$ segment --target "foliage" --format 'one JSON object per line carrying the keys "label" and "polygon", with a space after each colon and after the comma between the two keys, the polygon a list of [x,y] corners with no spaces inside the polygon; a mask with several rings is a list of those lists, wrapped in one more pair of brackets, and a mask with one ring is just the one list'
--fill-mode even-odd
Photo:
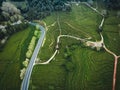
{"label": "foliage", "polygon": [[30,43],[28,47],[28,51],[26,53],[26,58],[29,58],[30,60],[30,56],[31,57],[35,46],[36,38],[37,37],[33,36]]}
{"label": "foliage", "polygon": [[20,72],[20,79],[23,79],[25,74],[26,68],[23,68]]}
{"label": "foliage", "polygon": [[[0,1],[0,5],[1,3],[0,8],[0,22],[1,20],[0,24],[6,27],[4,28],[1,30],[0,31],[0,37],[1,35],[0,39],[4,39],[4,38],[9,36],[18,31],[24,28],[26,28],[24,23],[19,25],[16,25],[14,24],[17,23],[19,21],[23,21],[24,18],[23,17],[21,14],[20,10],[13,4],[11,2],[3,1],[4,0]],[[3,33],[3,31],[2,33],[3,29],[6,29],[7,31],[7,33]],[[12,23],[13,24],[16,26],[13,27]],[[15,28],[18,27],[17,29]],[[10,27],[10,31],[9,29]]]}
{"label": "foliage", "polygon": [[32,56],[32,51],[30,50],[29,49],[26,53],[26,57],[29,58]]}
{"label": "foliage", "polygon": [[36,30],[35,29],[34,36],[38,37],[39,36],[39,32],[40,31]]}
{"label": "foliage", "polygon": [[19,90],[21,85],[20,75],[20,71],[22,67],[22,61],[25,60],[25,54],[22,53],[26,52],[26,48],[27,48],[26,44],[29,44],[29,39],[31,36],[31,32],[35,29],[33,29],[30,27],[26,28],[26,29],[21,31],[14,34],[9,38],[7,42],[2,49],[2,51],[0,51],[0,79],[1,77],[0,84],[0,89],[3,90],[5,89],[10,90],[8,89],[15,90]]}
{"label": "foliage", "polygon": [[16,14],[20,14],[20,10],[15,7],[14,5],[9,2],[3,2],[2,5],[1,9],[5,12],[12,15]]}
{"label": "foliage", "polygon": [[25,58],[27,59],[24,61],[23,60],[23,64],[26,68],[27,67],[29,63],[29,59]]}
{"label": "foliage", "polygon": [[73,71],[75,67],[73,63],[69,61],[65,63],[65,69],[69,72]]}
{"label": "foliage", "polygon": [[19,31],[23,30],[28,27],[28,24],[22,23],[21,24],[17,24],[13,26],[14,25],[7,24],[7,27],[3,28],[7,31],[5,33],[2,28],[2,30],[0,30],[0,39],[2,39],[7,36],[10,36],[15,33]]}
{"label": "foliage", "polygon": [[[112,87],[113,67],[114,58],[109,54],[103,50],[99,52],[97,52],[89,48],[83,47],[80,42],[70,38],[61,38],[60,41],[60,47],[59,52],[56,56],[54,60],[52,60],[49,64],[45,65],[36,65],[33,70],[32,76],[31,78],[32,82],[29,87],[36,87],[32,90],[40,90],[38,89],[45,90],[49,90],[49,86],[54,86],[54,90],[110,90]],[[100,35],[95,31],[97,30],[102,18],[101,17],[101,16],[96,13],[89,8],[81,4],[77,6],[73,3],[72,11],[67,13],[63,12],[53,13],[51,15],[44,19],[44,22],[45,20],[47,26],[49,26],[55,22],[59,16],[60,25],[61,25],[62,34],[66,34],[84,38],[91,36],[93,41],[100,40]],[[120,41],[120,36],[118,33],[118,26],[117,26],[120,20],[116,16],[112,15],[116,13],[115,11],[110,11],[109,13],[109,17],[105,20],[105,24],[103,28],[103,34],[106,46],[111,50],[118,54],[119,56],[120,52],[119,44],[120,45],[119,39]],[[49,59],[53,54],[55,50],[54,48],[56,44],[57,37],[59,34],[58,28],[58,24],[57,23],[52,27],[48,27],[48,30],[46,34],[46,40],[44,45],[41,49],[38,56],[40,58],[41,62],[43,62]],[[117,73],[117,83],[116,90],[119,90],[120,88],[119,84],[120,80],[120,68]],[[65,64],[68,68],[68,70],[66,70]],[[89,34],[90,35],[86,35],[85,33]],[[49,53],[50,54],[45,54],[45,53]],[[70,58],[67,57],[69,56]],[[120,63],[118,66],[119,67]]]}
{"label": "foliage", "polygon": [[25,17],[26,18],[30,20],[37,19],[42,19],[51,14],[51,12],[56,11],[70,11],[71,10],[71,6],[67,4],[66,6],[65,2],[67,1],[63,0],[28,0],[28,7],[29,5],[28,9],[29,8],[26,14],[24,15]]}
{"label": "foliage", "polygon": [[105,4],[108,9],[119,9],[120,7],[120,0],[103,0]]}
{"label": "foliage", "polygon": [[4,21],[9,21],[14,22],[19,20],[23,20],[23,16],[22,18],[20,10],[16,7],[16,6],[9,2],[2,2],[1,11],[2,12],[0,16],[3,16],[4,17]]}

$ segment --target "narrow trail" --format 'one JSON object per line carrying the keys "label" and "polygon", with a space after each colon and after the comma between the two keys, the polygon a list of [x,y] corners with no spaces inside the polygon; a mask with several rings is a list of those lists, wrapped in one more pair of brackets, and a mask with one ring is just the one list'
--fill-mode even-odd
{"label": "narrow trail", "polygon": [[54,41],[52,41],[49,46],[50,49],[52,45],[53,45]]}
{"label": "narrow trail", "polygon": [[[116,84],[116,80],[117,68],[118,58],[119,60],[120,56],[118,56],[113,52],[108,49],[105,45],[104,40],[102,41],[103,43],[103,47],[105,50],[105,51],[114,56],[114,66],[113,79],[112,90],[115,90]],[[101,38],[103,38],[102,34],[100,32]]]}
{"label": "narrow trail", "polygon": [[[59,47],[57,42],[55,53],[54,51],[54,54],[46,61],[41,63],[37,63],[34,65],[43,64],[49,64],[57,54],[58,52],[58,47]],[[61,33],[61,26],[59,20],[59,15],[57,15],[58,17],[57,18],[57,22],[59,30],[59,36],[57,38],[61,35],[62,31]],[[55,21],[55,23],[56,23],[56,22]]]}
{"label": "narrow trail", "polygon": [[100,15],[104,17],[103,13],[102,15],[101,13],[102,12],[100,12],[95,8],[91,6],[91,5],[86,2],[81,2],[93,10]]}
{"label": "narrow trail", "polygon": [[59,50],[59,47],[60,39],[64,37],[68,38],[72,38],[82,42],[85,42],[89,39],[91,38],[86,38],[84,39],[77,37],[69,35],[59,35],[57,38],[57,40],[56,49],[54,53],[51,57],[49,57],[51,58],[46,61],[42,63],[36,63],[36,65],[41,64],[49,64],[57,54]]}
{"label": "narrow trail", "polygon": [[82,41],[83,42],[88,41],[86,40],[90,38],[81,39],[83,38],[81,38],[69,35],[59,35],[57,39],[57,43],[61,42],[60,41],[60,38],[65,37],[71,38]]}
{"label": "narrow trail", "polygon": [[57,40],[56,49],[54,53],[47,61],[41,63],[37,63],[34,65],[43,64],[49,64],[57,54],[59,50],[60,37],[61,38],[65,37],[68,38],[72,38],[82,42],[86,42],[87,40],[91,39],[91,37],[83,39],[81,38],[69,35],[60,35],[62,34],[61,27],[59,20],[59,16],[58,15],[57,20],[59,31],[59,37],[58,35]]}
{"label": "narrow trail", "polygon": [[59,50],[55,50],[54,54],[51,56],[51,58],[46,61],[42,63],[37,63],[34,65],[43,64],[49,64],[51,61],[56,55],[58,51]]}
{"label": "narrow trail", "polygon": [[[53,58],[57,55],[59,47],[60,38],[65,37],[71,38],[84,42],[88,40],[89,38],[90,40],[90,37],[85,39],[84,39],[77,37],[69,35],[61,35],[62,33],[60,24],[59,19],[59,15],[57,19],[57,20],[59,31],[60,32],[58,38],[57,36],[57,40],[56,49],[54,53],[50,59],[48,59],[48,61],[41,63],[36,63],[36,65],[39,64],[49,64]],[[102,33],[99,33],[101,37],[101,41],[100,42],[102,43],[102,47],[106,50],[105,51],[114,56],[114,66],[113,79],[112,90],[115,90],[116,84],[116,78],[117,70],[118,58],[120,58],[120,55],[118,56],[113,52],[108,49],[105,45],[104,41],[104,37],[103,37]],[[87,3],[85,2],[82,3],[84,4],[90,8],[103,17],[103,18],[99,26],[99,29],[102,28],[105,20],[103,13],[102,15],[101,12],[98,11],[98,10]],[[71,26],[69,23],[65,22],[67,24],[72,28],[76,29],[76,28]],[[85,34],[87,33],[82,32]],[[87,35],[89,36],[88,33]]]}
{"label": "narrow trail", "polygon": [[104,44],[103,47],[106,51],[107,52],[112,55],[114,56],[114,66],[113,79],[113,85],[112,90],[115,90],[116,84],[116,80],[117,70],[118,58],[120,58],[120,56],[118,56],[113,52],[108,49]]}
{"label": "narrow trail", "polygon": [[55,26],[56,22],[55,22],[50,25],[46,27],[49,28]]}
{"label": "narrow trail", "polygon": [[60,18],[58,14],[57,20],[59,31],[59,35],[61,35],[62,34],[60,22],[59,18]]}
{"label": "narrow trail", "polygon": [[73,29],[78,31],[86,35],[86,37],[91,37],[92,38],[89,34],[81,30],[74,27],[69,23],[67,22],[63,22]]}
{"label": "narrow trail", "polygon": [[[100,35],[102,39],[101,38],[102,41],[101,42],[103,43],[103,47],[106,51],[107,52],[112,55],[114,56],[114,66],[113,79],[112,90],[115,90],[116,84],[116,78],[117,70],[118,58],[120,58],[120,56],[118,56],[113,52],[108,49],[105,45],[104,40],[104,38],[101,32]],[[85,3],[86,5],[99,14],[103,17],[103,18],[100,25],[99,24],[99,28],[102,28],[105,20],[104,17],[104,15],[102,14],[96,9],[92,7],[87,3]]]}
{"label": "narrow trail", "polygon": [[[54,53],[47,61],[40,63],[36,63],[36,65],[39,64],[49,64],[53,59],[56,55],[57,55],[59,46],[57,42],[56,47],[56,49]],[[59,36],[57,38],[61,35],[62,31],[61,30],[61,26],[59,20],[59,15],[57,13],[57,22],[59,30]],[[56,23],[56,22],[55,21],[55,23]]]}

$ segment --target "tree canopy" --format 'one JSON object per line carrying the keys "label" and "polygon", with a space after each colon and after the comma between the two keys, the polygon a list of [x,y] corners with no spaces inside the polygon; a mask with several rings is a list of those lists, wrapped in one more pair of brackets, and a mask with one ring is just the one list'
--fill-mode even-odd
{"label": "tree canopy", "polygon": [[111,9],[120,9],[120,0],[103,0],[107,8],[109,9],[113,8]]}

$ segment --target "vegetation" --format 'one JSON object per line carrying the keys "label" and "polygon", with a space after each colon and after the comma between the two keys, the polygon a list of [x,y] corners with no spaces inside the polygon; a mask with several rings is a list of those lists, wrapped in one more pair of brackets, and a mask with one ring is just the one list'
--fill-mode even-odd
{"label": "vegetation", "polygon": [[[22,68],[22,70],[20,70],[20,77],[22,79],[24,78],[25,72],[27,67],[29,63],[29,60],[30,60],[34,51],[34,48],[35,48],[36,44],[40,36],[40,30],[39,30],[39,27],[37,25],[36,28],[34,28],[34,31],[32,31],[34,33],[30,35],[32,36],[31,40],[28,46],[27,46],[28,48],[26,52],[25,61],[23,61],[23,63],[22,63],[24,67]],[[33,36],[32,35],[33,35]]]}
{"label": "vegetation", "polygon": [[30,43],[28,47],[28,50],[26,54],[26,58],[29,58],[30,60],[30,56],[31,57],[34,50],[36,39],[36,38],[37,37],[33,36]]}
{"label": "vegetation", "polygon": [[25,53],[28,45],[31,39],[32,34],[33,36],[32,32],[33,34],[33,29],[34,27],[29,26],[28,28],[15,34],[10,37],[0,53],[0,89],[2,90],[6,90],[4,89],[9,90],[9,89],[12,90],[19,90],[20,88],[21,83],[20,76],[20,70],[23,66],[22,65],[23,60],[25,60]]}
{"label": "vegetation", "polygon": [[34,33],[28,47],[28,51],[26,53],[26,58],[30,59],[34,50],[36,44],[38,39],[39,39],[40,35],[39,27],[38,29],[37,26],[35,31],[34,29]]}
{"label": "vegetation", "polygon": [[[25,18],[30,20],[37,19],[42,19],[51,14],[51,12],[56,11],[71,11],[71,4],[69,2],[75,1],[78,2],[87,2],[92,5],[97,2],[99,3],[100,2],[104,3],[105,7],[108,9],[118,9],[119,11],[120,5],[120,1],[118,0],[6,0],[7,1],[12,1],[12,2],[16,7],[14,7],[13,4],[12,6],[10,2],[8,6],[8,3],[7,6],[4,7],[10,7],[11,9],[11,5],[12,7],[11,11],[12,10],[13,12],[17,6],[17,8],[20,8],[17,10],[15,11],[18,11],[20,9],[23,15]],[[17,18],[15,17],[19,15],[14,15],[10,18],[9,13],[4,12],[2,13],[3,15],[2,17],[0,14],[0,20],[2,20],[4,19],[2,18],[7,19],[11,18],[9,19],[11,20],[9,21],[15,21],[13,20]],[[2,6],[2,2],[5,0],[3,0],[0,1],[0,6]],[[1,12],[3,11],[0,10],[0,11]],[[21,17],[20,14],[19,16]]]}
{"label": "vegetation", "polygon": [[[1,13],[0,17],[0,21],[1,20],[3,16],[4,20],[5,21],[14,22],[19,20],[23,20],[23,16],[22,18],[21,13],[19,9],[17,9],[17,7],[13,4],[9,2],[2,2],[2,6],[0,7],[1,9],[0,15]],[[2,17],[1,18],[1,16],[2,16]]]}
{"label": "vegetation", "polygon": [[[28,10],[25,15],[25,19],[26,18],[30,20],[37,19],[41,19],[45,18],[45,17],[50,15],[52,13],[50,12],[57,11],[71,11],[71,7],[70,4],[68,5],[67,6],[64,2],[66,1],[62,0],[28,0],[28,6],[29,4]],[[32,14],[31,12],[32,10]]]}
{"label": "vegetation", "polygon": [[[40,90],[38,89],[45,90],[109,90],[113,87],[112,86],[113,66],[114,58],[104,50],[102,50],[98,52],[89,48],[85,47],[84,45],[77,41],[73,39],[66,38],[62,38],[61,40],[59,53],[53,60],[50,64],[44,65],[37,65],[34,67],[32,75],[29,89],[32,90]],[[48,60],[52,55],[55,49],[56,41],[57,37],[59,34],[59,29],[57,23],[57,19],[59,17],[62,33],[63,34],[73,35],[81,38],[92,37],[92,41],[100,40],[100,37],[97,31],[99,25],[101,21],[101,17],[93,11],[87,7],[83,5],[75,6],[77,5],[72,5],[72,11],[70,12],[58,12],[54,13],[50,16],[45,19],[44,20],[49,27],[46,36],[46,41],[44,45],[44,47],[42,47],[38,56],[40,58],[41,62]],[[111,11],[105,22],[105,24],[103,28],[103,35],[105,39],[105,43],[108,48],[113,51],[117,54],[119,54],[119,39],[120,37],[118,31],[118,24],[120,20],[114,15],[116,12]],[[117,75],[117,81],[116,90],[119,90],[120,88],[119,84],[120,80],[119,76],[118,76],[120,73],[118,68]],[[51,26],[55,21],[56,23],[54,26]],[[46,52],[50,54],[45,54]]]}
{"label": "vegetation", "polygon": [[[114,52],[118,55],[120,54],[120,47],[119,49],[120,41],[119,43],[120,37],[120,15],[119,11],[115,11],[115,9],[119,9],[120,3],[118,0],[100,0],[102,1],[94,0],[26,0],[26,5],[22,12],[25,18],[29,20],[38,19],[42,19],[46,23],[48,28],[45,40],[46,40],[44,45],[41,49],[38,56],[39,62],[43,62],[47,60],[51,57],[55,50],[56,43],[57,37],[59,34],[59,29],[61,29],[62,34],[72,35],[78,37],[83,38],[87,38],[91,37],[93,41],[100,40],[100,36],[98,32],[98,27],[101,21],[102,17],[86,6],[82,4],[71,4],[66,1],[86,1],[95,7],[94,3],[100,2],[106,5],[105,9],[109,9],[112,11],[101,10],[104,8],[98,5],[100,11],[104,14],[109,14],[105,18],[105,22],[103,28],[103,33],[105,44],[110,50]],[[31,78],[29,90],[38,90],[40,89],[43,90],[110,90],[112,87],[112,83],[114,58],[103,49],[99,52],[93,49],[84,46],[84,43],[82,43],[73,39],[67,38],[60,38],[60,48],[59,52],[55,58],[49,64],[45,65],[38,65],[34,66],[33,72]],[[19,12],[20,7],[12,5],[11,3],[5,3],[1,4],[3,0],[0,3],[1,8],[0,9],[0,24],[7,25],[7,27],[0,30],[0,40],[4,39],[6,36],[10,36],[7,42],[4,47],[0,48],[0,90],[19,90],[21,83],[20,77],[22,79],[26,70],[27,65],[28,67],[29,60],[32,55],[35,45],[37,39],[39,38],[40,34],[38,30],[33,30],[35,28],[30,26],[22,32],[23,28],[26,28],[26,25],[23,24],[12,26],[10,24],[15,22],[22,18],[20,11]],[[120,85],[119,87],[120,79],[120,61],[118,62],[116,90],[120,90]],[[18,0],[11,0],[16,1]],[[10,10],[7,9],[10,8]]]}

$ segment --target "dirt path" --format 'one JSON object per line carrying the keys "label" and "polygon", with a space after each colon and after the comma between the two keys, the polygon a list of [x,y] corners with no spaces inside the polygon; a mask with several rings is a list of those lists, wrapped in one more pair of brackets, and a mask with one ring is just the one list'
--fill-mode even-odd
{"label": "dirt path", "polygon": [[82,42],[85,42],[89,39],[91,38],[86,38],[84,39],[77,37],[69,35],[59,35],[57,38],[57,40],[56,49],[54,53],[51,57],[49,57],[51,58],[46,61],[42,63],[36,63],[36,65],[39,64],[49,64],[57,54],[59,50],[59,47],[60,39],[64,37],[65,38],[72,38]]}
{"label": "dirt path", "polygon": [[91,5],[86,2],[83,2],[83,4],[85,4],[87,6],[100,15],[104,17],[103,13],[102,15],[101,13],[102,12],[100,12],[95,8],[91,6]]}
{"label": "dirt path", "polygon": [[[114,56],[114,66],[113,79],[112,90],[115,90],[116,84],[116,78],[117,70],[118,58],[120,58],[120,56],[118,56],[113,52],[108,49],[105,45],[104,41],[104,37],[103,37],[102,33],[100,33],[102,40],[101,38],[103,45],[103,47],[106,51],[107,52],[112,55]],[[97,10],[89,5],[90,4],[84,3],[93,10],[95,11],[102,16],[103,16],[103,18],[100,25],[99,24],[99,28],[103,27],[104,21],[105,21],[104,16],[105,15],[103,15]]]}
{"label": "dirt path", "polygon": [[[61,35],[62,33],[61,25],[60,24],[59,16],[58,14],[57,21],[57,22],[59,30],[59,36],[57,37],[56,48],[55,52],[53,54],[47,61],[41,63],[37,63],[34,65],[41,64],[49,64],[57,54],[59,50],[59,48],[60,38],[64,38],[62,37],[68,38],[72,38],[78,40],[82,42],[84,42],[90,39],[91,39],[91,37],[83,39],[81,38],[69,35]],[[55,21],[55,23],[56,23],[56,22]],[[54,24],[54,23],[53,22],[53,24]],[[72,26],[72,28],[73,28],[73,27]],[[86,33],[85,32],[85,34],[86,34]]]}
{"label": "dirt path", "polygon": [[[86,41],[88,40],[77,37],[69,35],[62,35],[61,27],[60,24],[59,19],[59,15],[57,19],[57,20],[59,31],[60,32],[58,38],[57,36],[57,40],[56,49],[54,53],[48,61],[41,63],[36,63],[39,64],[47,64],[51,62],[51,61],[57,54],[59,47],[60,38],[65,37],[71,38],[82,41]],[[113,87],[112,85],[112,90],[115,90],[116,84],[116,78],[117,70],[118,58],[120,58],[120,56],[118,56],[113,52],[108,49],[105,45],[104,41],[104,37],[103,37],[102,33],[100,33],[101,39],[100,44],[101,42],[102,46],[105,50],[105,51],[114,56],[114,65],[113,80],[113,85],[112,83]],[[83,4],[84,4],[90,8],[103,17],[103,18],[99,26],[99,28],[102,28],[105,20],[104,17],[104,15],[95,8],[91,7],[88,3],[84,2]],[[78,30],[76,28],[69,24],[70,23],[65,22],[66,24],[72,28]],[[88,37],[89,35],[84,32],[81,32],[87,35]]]}
{"label": "dirt path", "polygon": [[120,58],[120,56],[118,56],[113,52],[108,49],[107,48],[104,44],[103,47],[109,54],[110,54],[114,56],[114,66],[113,79],[113,85],[112,90],[115,90],[116,84],[116,78],[117,70],[118,58]]}

